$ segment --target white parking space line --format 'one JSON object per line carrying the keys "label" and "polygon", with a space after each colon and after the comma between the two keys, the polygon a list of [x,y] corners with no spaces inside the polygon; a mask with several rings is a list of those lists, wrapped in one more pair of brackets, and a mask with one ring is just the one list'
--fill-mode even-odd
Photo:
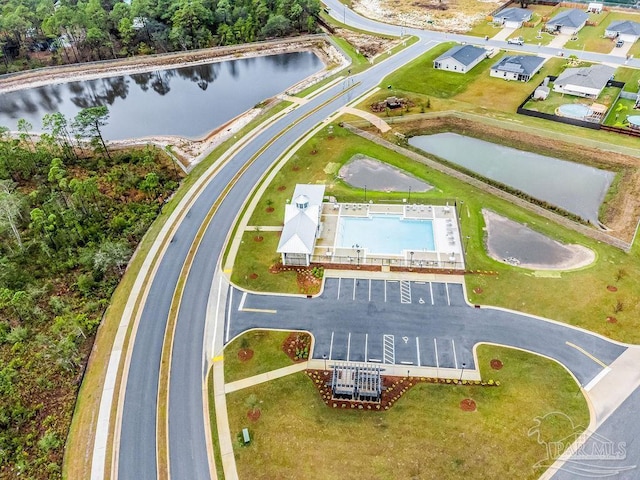
{"label": "white parking space line", "polygon": [[350,346],[351,334],[349,331],[348,338],[348,342],[347,357],[347,361],[351,360],[350,359]]}
{"label": "white parking space line", "polygon": [[341,298],[340,297],[341,280],[341,278],[338,278],[338,288],[337,299]]}
{"label": "white parking space line", "polygon": [[352,300],[354,300],[355,302],[356,294],[357,279],[354,278],[353,281],[353,293]]}
{"label": "white parking space line", "polygon": [[431,299],[431,304],[434,305],[434,299],[433,295],[432,282],[429,282],[429,286]]}
{"label": "white parking space line", "polygon": [[453,339],[451,340],[452,344],[454,358],[455,368],[458,369],[457,355],[456,354],[455,347],[455,343]]}
{"label": "white parking space line", "polygon": [[386,304],[387,300],[387,282],[385,279],[384,284],[384,301]]}
{"label": "white parking space line", "polygon": [[369,279],[369,291],[368,300],[371,301],[371,279]]}
{"label": "white parking space line", "polygon": [[330,345],[329,356],[329,360],[331,360],[332,356],[332,352],[334,336],[334,332],[332,332],[331,337]]}
{"label": "white parking space line", "polygon": [[447,302],[449,306],[451,305],[450,300],[449,292],[448,287],[448,283],[445,283],[445,286],[447,298]]}
{"label": "white parking space line", "polygon": [[227,328],[225,338],[225,343],[229,341],[229,336],[231,320],[231,308],[233,300],[233,294],[234,288],[230,288],[229,301],[229,307],[227,310]]}
{"label": "white parking space line", "polygon": [[244,306],[245,301],[247,296],[247,291],[243,292],[242,296],[238,309],[238,311],[242,311]]}
{"label": "white parking space line", "polygon": [[417,365],[420,366],[421,366],[420,359],[420,352],[419,343],[419,339],[420,338],[416,337],[416,343],[417,361]]}
{"label": "white parking space line", "polygon": [[368,353],[368,334],[365,334],[365,352],[364,359],[365,357],[365,362],[367,361]]}
{"label": "white parking space line", "polygon": [[437,345],[437,341],[435,337],[434,340],[435,356],[436,364],[436,368],[439,368],[438,352]]}

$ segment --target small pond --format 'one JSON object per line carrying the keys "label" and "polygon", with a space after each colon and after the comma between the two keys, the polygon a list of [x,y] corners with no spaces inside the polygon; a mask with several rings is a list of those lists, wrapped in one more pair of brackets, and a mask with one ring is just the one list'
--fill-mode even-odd
{"label": "small pond", "polygon": [[485,221],[487,233],[486,245],[488,253],[491,257],[504,263],[520,266],[524,268],[558,270],[567,270],[582,267],[591,263],[596,259],[593,251],[580,245],[568,245],[562,244],[526,226],[487,210],[482,210]]}
{"label": "small pond", "polygon": [[339,176],[349,185],[359,188],[366,188],[370,190],[390,192],[396,191],[407,192],[411,191],[416,192],[425,192],[434,188],[429,184],[408,174],[402,170],[361,154],[356,154],[339,170]]}
{"label": "small pond", "polygon": [[409,139],[410,145],[454,163],[488,178],[519,190],[535,198],[557,206],[595,224],[597,223],[599,208],[615,176],[613,172],[603,170],[575,163],[499,145],[474,138],[448,132],[438,134],[413,137]]}
{"label": "small pond", "polygon": [[70,120],[83,108],[104,105],[109,108],[110,118],[103,132],[106,138],[112,140],[164,135],[174,135],[192,138],[203,136],[266,99],[278,94],[325,67],[318,56],[311,52],[295,52],[275,55],[254,57],[186,67],[98,79],[56,84],[0,94],[0,125],[16,130],[17,121],[22,118],[30,122],[36,132],[41,131],[41,119],[46,113],[61,112]]}

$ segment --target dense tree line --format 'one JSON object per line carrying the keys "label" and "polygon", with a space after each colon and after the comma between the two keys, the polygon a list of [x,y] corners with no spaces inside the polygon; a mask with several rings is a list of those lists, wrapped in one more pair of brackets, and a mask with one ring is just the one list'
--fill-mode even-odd
{"label": "dense tree line", "polygon": [[[55,63],[70,63],[177,50],[186,50],[221,45],[230,45],[303,32],[312,32],[316,30],[315,17],[319,11],[319,0],[133,0],[129,3],[111,0],[0,0],[0,53],[5,71],[25,68],[24,61],[37,65],[38,61],[51,61]],[[17,58],[23,62],[14,62]]]}
{"label": "dense tree line", "polygon": [[[162,152],[152,148],[115,152],[107,151],[101,139],[101,128],[109,118],[105,106],[84,109],[73,121],[59,114],[48,115],[43,122],[48,132],[36,140],[29,135],[30,125],[22,120],[20,138],[9,137],[4,129],[0,133],[0,478],[60,478],[64,443],[70,423],[80,379],[101,317],[135,247],[160,210],[164,200],[175,190],[182,173]],[[90,143],[96,148],[94,154],[86,150]]]}

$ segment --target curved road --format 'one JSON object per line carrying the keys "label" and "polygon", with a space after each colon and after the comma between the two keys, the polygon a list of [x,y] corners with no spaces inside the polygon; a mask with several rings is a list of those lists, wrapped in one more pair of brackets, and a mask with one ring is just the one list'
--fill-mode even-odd
{"label": "curved road", "polygon": [[[113,448],[117,459],[117,472],[120,479],[157,479],[156,432],[158,377],[162,347],[171,300],[187,253],[209,209],[221,196],[233,177],[252,156],[271,140],[275,139],[243,174],[222,200],[207,229],[187,279],[175,331],[169,397],[169,439],[170,473],[173,480],[210,479],[204,426],[202,394],[206,363],[203,340],[209,292],[214,274],[227,234],[234,222],[239,208],[263,173],[286,149],[305,133],[338,109],[376,85],[387,75],[443,40],[473,41],[478,42],[476,38],[405,29],[405,33],[419,36],[420,41],[360,75],[354,76],[356,84],[348,93],[343,92],[344,85],[339,83],[276,122],[255,138],[219,172],[207,186],[191,209],[188,216],[180,225],[159,265],[142,312],[134,342],[121,417],[119,443]],[[334,0],[326,1],[335,17],[359,28],[375,32],[399,35],[400,27],[381,24],[360,17]],[[526,45],[518,49],[553,54],[556,50],[545,48],[539,49]],[[578,52],[582,58],[601,61],[607,56]],[[488,41],[488,45],[505,47],[507,43]],[[620,64],[622,59],[606,58]]]}

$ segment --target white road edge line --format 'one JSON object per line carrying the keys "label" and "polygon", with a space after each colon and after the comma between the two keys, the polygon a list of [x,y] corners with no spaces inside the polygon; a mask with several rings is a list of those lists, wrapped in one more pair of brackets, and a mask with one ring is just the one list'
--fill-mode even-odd
{"label": "white road edge line", "polygon": [[449,292],[448,287],[448,283],[445,282],[445,286],[447,297],[447,301],[449,307],[451,305]]}
{"label": "white road edge line", "polygon": [[[429,286],[431,299],[431,305],[434,305],[434,299],[433,295],[432,282],[429,282]],[[434,339],[435,341],[435,338]]]}
{"label": "white road edge line", "polygon": [[417,364],[420,368],[421,365],[420,358],[420,356],[419,339],[420,338],[416,337],[416,342],[417,360]]}
{"label": "white road edge line", "polygon": [[216,306],[214,321],[214,326],[213,337],[212,354],[215,355],[215,348],[213,345],[215,345],[215,341],[217,333],[219,316],[219,309],[221,300],[222,286],[222,281],[223,277],[221,274],[219,280],[219,285],[218,296]]}
{"label": "white road edge line", "polygon": [[233,294],[234,288],[230,288],[229,299],[229,307],[227,310],[227,325],[225,338],[225,342],[226,344],[229,340],[229,336],[231,319],[231,308],[233,300]]}
{"label": "white road edge line", "polygon": [[453,339],[451,340],[452,344],[453,351],[455,366],[455,368],[458,369],[457,355],[456,354],[455,347],[455,343]]}
{"label": "white road edge line", "polygon": [[437,341],[435,337],[434,340],[435,356],[436,364],[436,368],[439,368],[438,352],[437,345]]}
{"label": "white road edge line", "polygon": [[347,358],[347,362],[350,361],[350,348],[351,334],[349,331],[348,338],[348,343]]}
{"label": "white road edge line", "polygon": [[386,304],[387,300],[387,280],[384,280],[384,301]]}
{"label": "white road edge line", "polygon": [[371,300],[371,279],[369,279],[369,292],[368,299],[370,303]]}
{"label": "white road edge line", "polygon": [[341,277],[339,277],[338,280],[338,286],[337,299],[341,298],[340,297],[341,280]]}

